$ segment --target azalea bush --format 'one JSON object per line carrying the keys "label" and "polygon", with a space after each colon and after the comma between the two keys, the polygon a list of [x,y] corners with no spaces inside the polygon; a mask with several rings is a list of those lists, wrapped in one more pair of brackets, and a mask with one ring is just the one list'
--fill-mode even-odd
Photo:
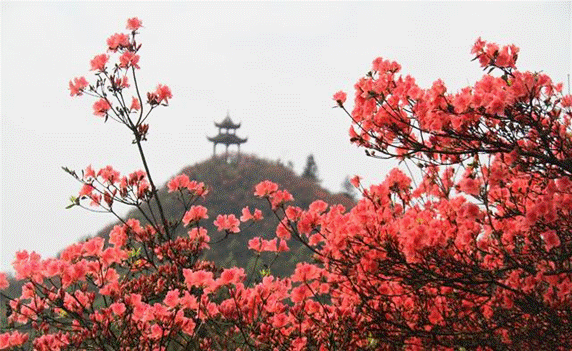
{"label": "azalea bush", "polygon": [[[382,183],[365,188],[357,176],[350,181],[363,193],[358,205],[350,209],[317,200],[304,209],[290,205],[293,195],[273,182],[263,181],[252,190],[275,214],[274,219],[264,218],[260,209],[245,207],[240,214],[212,214],[196,201],[208,195],[209,186],[180,175],[169,181],[168,188],[184,209],[175,219],[166,217],[143,150],[153,109],[167,106],[173,92],[163,83],[144,95],[137,84],[140,19],[128,19],[128,34],[115,34],[107,40],[107,51],[90,61],[95,81],[75,77],[69,84],[71,96],[94,96],[93,113],[104,121],[113,120],[131,130],[144,168],[123,176],[110,166],[95,169],[90,166],[80,172],[65,170],[82,184],[78,196],[73,197],[69,207],[86,207],[115,214],[120,222],[109,234],[109,240],[97,237],[67,247],[58,258],[41,259],[36,253],[18,252],[13,265],[18,278],[25,281],[21,296],[10,300],[11,313],[0,337],[0,349],[71,350],[568,350],[572,348],[572,105],[572,96],[562,94],[562,86],[541,73],[519,72],[516,67],[518,48],[477,41],[471,52],[487,72],[475,85],[450,94],[441,80],[424,90],[409,76],[401,76],[399,64],[378,58],[370,71],[356,83],[353,111],[346,110],[346,92],[334,94],[335,104],[351,118],[350,139],[372,157],[399,159],[411,173],[394,168]],[[250,280],[242,267],[222,269],[200,257],[209,246],[232,235],[241,235],[241,226],[264,220],[277,220],[276,233],[271,239],[262,235],[249,239],[248,247],[256,258],[264,252],[289,255],[288,241],[297,240],[313,253],[314,263],[299,263],[289,278],[278,278],[263,270],[259,280]],[[146,222],[119,217],[115,209],[118,203],[138,208]],[[213,220],[219,232],[209,234],[203,224]],[[186,236],[173,235],[180,225],[188,229]],[[0,288],[6,288],[8,282],[0,276]]]}

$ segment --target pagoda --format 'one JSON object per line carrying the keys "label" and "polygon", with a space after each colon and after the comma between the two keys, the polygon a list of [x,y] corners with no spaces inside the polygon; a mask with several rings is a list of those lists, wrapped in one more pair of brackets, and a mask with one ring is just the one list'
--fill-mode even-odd
{"label": "pagoda", "polygon": [[236,129],[240,128],[241,124],[235,124],[231,119],[227,111],[227,115],[222,122],[218,123],[215,122],[215,126],[219,128],[219,134],[213,137],[207,137],[208,140],[214,143],[213,148],[213,156],[216,155],[216,148],[217,144],[224,144],[226,147],[225,152],[225,156],[228,157],[228,149],[229,145],[237,144],[238,148],[238,154],[240,157],[240,144],[247,142],[247,138],[239,138],[236,134]]}

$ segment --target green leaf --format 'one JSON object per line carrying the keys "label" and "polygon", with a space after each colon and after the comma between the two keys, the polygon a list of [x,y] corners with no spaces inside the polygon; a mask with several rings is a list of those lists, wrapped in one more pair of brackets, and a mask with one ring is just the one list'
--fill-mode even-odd
{"label": "green leaf", "polygon": [[136,249],[132,249],[129,253],[128,252],[129,258],[138,257],[140,256],[141,252],[141,247],[140,247]]}
{"label": "green leaf", "polygon": [[77,205],[79,205],[79,199],[76,197],[72,195],[69,199],[71,203],[67,207],[66,205],[65,209],[69,209]]}

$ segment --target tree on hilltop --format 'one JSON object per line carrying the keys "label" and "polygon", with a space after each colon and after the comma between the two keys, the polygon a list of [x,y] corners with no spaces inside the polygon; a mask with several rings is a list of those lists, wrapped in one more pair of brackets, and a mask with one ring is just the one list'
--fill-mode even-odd
{"label": "tree on hilltop", "polygon": [[306,164],[303,171],[302,176],[303,177],[311,180],[315,182],[319,182],[320,181],[318,177],[318,167],[316,162],[315,162],[313,154],[310,154],[307,158]]}

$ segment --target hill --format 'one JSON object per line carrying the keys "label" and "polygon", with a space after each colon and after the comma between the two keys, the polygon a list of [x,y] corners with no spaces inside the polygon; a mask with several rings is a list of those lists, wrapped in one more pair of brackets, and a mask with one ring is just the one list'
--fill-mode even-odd
{"label": "hill", "polygon": [[[211,238],[211,249],[205,252],[204,258],[215,262],[218,266],[225,267],[237,266],[245,268],[250,273],[254,264],[255,254],[247,249],[249,240],[256,236],[261,236],[266,239],[274,239],[276,227],[278,222],[266,201],[258,198],[253,195],[255,185],[264,180],[269,180],[290,191],[294,197],[294,205],[304,208],[319,198],[330,204],[341,204],[348,208],[353,205],[353,201],[345,194],[332,194],[310,179],[299,176],[291,169],[275,161],[264,160],[252,155],[242,155],[238,159],[235,154],[232,162],[223,157],[214,157],[202,162],[183,168],[178,174],[187,174],[190,179],[206,183],[210,192],[196,204],[207,207],[209,218],[201,224],[206,227]],[[272,275],[285,276],[292,273],[296,262],[312,260],[309,250],[293,239],[289,242],[290,252],[276,257],[270,253],[264,253],[261,257],[260,267],[265,264],[269,265]],[[235,214],[238,219],[244,206],[248,206],[252,210],[258,207],[262,212],[265,219],[252,225],[242,224],[240,233],[232,235],[220,242],[215,243],[224,237],[223,233],[217,232],[213,222],[219,214]],[[158,191],[167,219],[174,219],[181,216],[183,208],[167,190],[166,183]],[[111,225],[98,233],[98,235],[107,238],[112,227]],[[126,218],[136,218],[144,222],[139,213],[131,211]],[[187,235],[188,229],[179,226],[176,235]]]}
{"label": "hill", "polygon": [[[253,155],[241,155],[240,159],[229,162],[223,157],[215,157],[182,169],[177,175],[185,173],[190,179],[206,183],[210,192],[196,204],[207,206],[209,218],[201,224],[206,227],[211,238],[211,249],[205,252],[203,258],[213,261],[220,267],[242,266],[253,279],[258,279],[260,270],[254,272],[255,253],[247,248],[249,240],[257,235],[267,239],[273,239],[278,222],[266,201],[253,196],[255,185],[264,180],[269,180],[278,184],[283,189],[287,189],[294,197],[293,205],[306,209],[314,200],[321,199],[331,205],[340,203],[349,209],[355,203],[345,194],[332,194],[314,181],[297,175],[293,170],[276,161],[263,160]],[[276,257],[274,253],[262,253],[257,264],[259,270],[267,264],[272,275],[283,277],[290,275],[293,271],[297,262],[313,260],[310,251],[294,239],[289,241],[290,252],[284,253]],[[264,219],[252,225],[242,224],[240,233],[235,234],[218,243],[214,243],[224,237],[223,233],[217,232],[213,222],[219,214],[235,214],[239,219],[243,206],[249,206],[252,212],[256,207],[262,211]],[[183,208],[167,190],[166,182],[159,190],[159,196],[168,219],[172,219],[181,215]],[[10,277],[10,287],[4,292],[9,296],[15,297],[20,295],[22,283]],[[0,323],[5,322],[5,299],[0,297]],[[100,231],[97,235],[108,239],[113,224]],[[125,218],[138,218],[144,224],[142,216],[134,209]],[[187,229],[179,226],[176,235],[187,235]]]}

